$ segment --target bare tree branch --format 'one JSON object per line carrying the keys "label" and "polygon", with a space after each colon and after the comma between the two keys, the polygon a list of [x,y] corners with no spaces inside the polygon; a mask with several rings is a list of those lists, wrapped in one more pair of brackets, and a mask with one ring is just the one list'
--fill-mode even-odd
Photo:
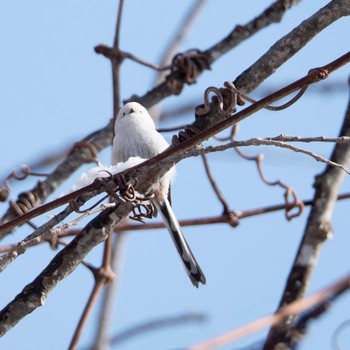
{"label": "bare tree branch", "polygon": [[[273,146],[281,148],[285,148],[296,152],[305,154],[313,158],[317,161],[328,164],[332,166],[337,167],[350,174],[350,171],[343,165],[327,159],[315,153],[305,149],[287,144],[287,143],[279,140],[259,138],[254,138],[246,140],[235,140],[223,145],[214,146],[210,146],[203,148],[199,150],[195,150],[191,151],[191,155],[195,155],[199,153],[204,154],[223,151],[232,148],[246,146]],[[345,138],[339,138],[339,143],[344,144]],[[346,139],[346,143],[350,143],[350,138]],[[298,139],[301,140],[300,136]]]}
{"label": "bare tree branch", "polygon": [[[102,301],[102,305],[99,314],[99,320],[93,348],[94,350],[103,349],[107,346],[112,342],[112,338],[110,334],[110,330],[112,315],[114,315],[114,307],[116,300],[116,295],[118,290],[117,285],[116,279],[114,282],[106,286],[104,297]],[[117,233],[114,242],[113,249],[113,253],[111,261],[111,266],[115,272],[118,277],[120,277],[121,262],[122,256],[122,249],[124,246],[125,234]]]}
{"label": "bare tree branch", "polygon": [[59,282],[76,269],[88,252],[97,245],[105,240],[114,226],[124,218],[132,209],[132,203],[128,202],[124,203],[117,203],[116,208],[108,208],[87,224],[77,237],[57,254],[42,272],[30,283],[6,306],[0,312],[0,336],[4,335],[24,317],[39,307],[44,305],[45,301],[52,289],[56,287]]}
{"label": "bare tree branch", "polygon": [[153,331],[157,329],[171,326],[180,325],[185,323],[194,322],[203,322],[206,318],[204,314],[198,313],[188,313],[186,314],[154,320],[146,323],[144,323],[136,326],[122,332],[112,337],[111,341],[112,345],[115,345],[123,342],[131,338],[147,332]]}
{"label": "bare tree branch", "polygon": [[[330,238],[333,234],[332,225],[332,215],[339,188],[343,180],[345,173],[338,168],[328,165],[324,172],[316,177],[314,186],[315,190],[314,201],[300,245],[288,278],[282,298],[279,305],[281,307],[303,297],[306,291],[307,287],[321,250],[326,240]],[[294,316],[288,318],[282,323],[275,327],[271,328],[270,332],[264,346],[266,350],[278,349],[280,350],[289,348],[292,339],[291,332],[295,318]],[[349,163],[350,159],[350,144],[336,144],[330,160],[336,163],[345,165]],[[347,109],[342,127],[341,126],[340,136],[350,136],[350,99]]]}
{"label": "bare tree branch", "polygon": [[[174,37],[169,43],[167,48],[166,47],[160,60],[160,65],[163,66],[170,63],[172,58],[176,53],[176,51],[184,39],[195,19],[198,15],[205,4],[206,0],[194,0],[194,1],[188,12],[184,17],[178,28]],[[156,83],[159,83],[165,76],[164,72],[161,72],[157,77]]]}
{"label": "bare tree branch", "polygon": [[235,79],[234,83],[238,89],[245,93],[249,93],[255,89],[265,80],[277,70],[278,68],[292,57],[312,39],[324,29],[341,17],[350,15],[350,0],[333,0],[299,25],[295,29],[279,40],[261,57],[250,67]]}

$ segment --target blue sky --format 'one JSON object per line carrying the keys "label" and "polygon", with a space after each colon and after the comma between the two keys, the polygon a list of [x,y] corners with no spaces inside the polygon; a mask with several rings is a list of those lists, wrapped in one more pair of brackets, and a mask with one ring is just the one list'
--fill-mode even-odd
{"label": "blue sky", "polygon": [[[118,349],[175,349],[198,343],[275,311],[304,228],[308,213],[306,208],[304,215],[287,223],[282,212],[246,219],[235,229],[225,225],[184,228],[184,232],[207,277],[207,285],[196,290],[188,281],[166,230],[134,232],[127,234],[114,309],[113,332],[118,332],[141,322],[191,311],[206,313],[207,322],[189,324],[139,337],[119,345]],[[110,45],[113,41],[118,1],[19,1],[0,3],[0,33],[2,52],[0,71],[1,121],[0,174],[1,178],[20,165],[67,148],[91,132],[106,125],[112,114],[111,68],[108,61],[94,52],[93,48],[100,43]],[[51,293],[44,307],[36,310],[0,340],[2,348],[16,350],[25,347],[29,349],[67,349],[73,331],[93,284],[92,276],[85,268],[80,267]],[[350,67],[345,67],[320,84],[343,83],[344,90],[320,95],[316,87],[312,87],[298,103],[283,112],[261,111],[242,123],[239,139],[283,134],[305,136],[337,136],[348,100],[346,85]],[[183,0],[170,0],[165,2],[126,0],[121,33],[121,48],[151,62],[157,63],[166,45],[192,2]],[[165,109],[174,108],[186,102],[201,103],[203,92],[208,85],[221,86],[225,80],[232,80],[257,59],[277,40],[327,2],[305,0],[286,14],[283,23],[270,26],[223,57],[201,76],[196,85],[186,87],[180,96],[167,99],[163,104]],[[209,160],[216,178],[232,208],[239,210],[251,209],[283,202],[283,194],[280,189],[267,187],[259,180],[254,165],[237,157],[231,150],[221,154],[210,155]],[[208,1],[179,50],[193,48],[206,49],[228,34],[236,24],[244,24],[261,12],[270,2],[249,0],[235,4],[230,0]],[[344,18],[323,32],[264,83],[254,94],[263,94],[264,89],[281,87],[305,75],[309,69],[328,63],[346,52],[349,48],[341,39],[349,30],[349,18]],[[180,219],[221,214],[222,210],[208,183],[200,159],[190,159],[179,163],[173,191],[174,210]],[[245,150],[250,154],[265,152],[264,171],[271,180],[280,178],[294,188],[302,198],[312,198],[314,176],[324,170],[324,165],[306,156],[285,150],[266,148]],[[341,202],[336,205],[334,217],[334,238],[326,242],[309,287],[310,292],[322,288],[347,272],[349,238],[347,216],[349,202]],[[55,253],[47,245],[30,250],[1,274],[1,308],[5,305],[46,266]],[[330,340],[337,326],[349,317],[349,296],[343,296],[324,318],[314,322],[300,349],[330,348]],[[151,88],[155,78],[155,72],[126,60],[121,73],[121,94],[123,99],[135,94],[141,95]],[[94,312],[82,337],[81,347],[88,345],[94,335],[96,316]],[[331,152],[332,145],[309,144],[305,146],[327,158]],[[68,190],[88,165],[76,172],[50,199]],[[264,336],[264,331],[222,349],[239,348]],[[166,126],[190,123],[194,115],[190,113],[161,125]],[[24,227],[5,241],[13,242],[30,233],[29,227]],[[36,179],[14,185],[13,195],[33,185]],[[97,265],[100,261],[101,246],[86,258]],[[339,341],[343,348],[347,348],[350,330],[346,328]],[[110,147],[99,156],[106,165],[110,160]],[[349,191],[350,185],[347,177],[341,191]],[[6,210],[6,204],[0,204],[0,214]]]}

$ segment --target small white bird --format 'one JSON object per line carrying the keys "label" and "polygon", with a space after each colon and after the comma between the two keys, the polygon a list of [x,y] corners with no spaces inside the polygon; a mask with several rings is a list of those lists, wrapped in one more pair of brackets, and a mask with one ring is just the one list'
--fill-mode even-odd
{"label": "small white bird", "polygon": [[[112,164],[115,165],[118,163],[127,161],[131,157],[140,157],[146,159],[152,158],[169,147],[169,145],[160,133],[156,131],[154,122],[146,109],[138,103],[134,102],[129,102],[120,109],[115,125],[115,136],[113,141],[112,156]],[[176,247],[191,281],[195,287],[198,287],[198,283],[206,284],[206,279],[183,235],[180,226],[169,201],[170,187],[175,168],[171,168],[150,191],[155,194],[152,202],[160,213]]]}

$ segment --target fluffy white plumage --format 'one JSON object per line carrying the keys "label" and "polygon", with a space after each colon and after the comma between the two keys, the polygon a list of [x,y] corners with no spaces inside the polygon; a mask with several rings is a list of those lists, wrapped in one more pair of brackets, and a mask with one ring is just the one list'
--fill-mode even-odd
{"label": "fluffy white plumage", "polygon": [[[160,133],[157,132],[154,122],[146,109],[138,103],[134,102],[130,102],[120,109],[115,125],[115,136],[113,141],[112,156],[112,164],[115,165],[121,162],[125,162],[131,157],[140,157],[146,159],[152,158],[166,149],[169,145]],[[152,201],[158,209],[171,236],[188,274],[194,286],[198,287],[198,283],[206,284],[206,280],[204,275],[192,253],[183,235],[179,224],[173,211],[168,198],[171,182],[175,171],[172,167],[151,190],[155,196]]]}
{"label": "fluffy white plumage", "polygon": [[139,157],[131,157],[125,162],[121,162],[115,165],[106,166],[100,162],[96,167],[91,168],[88,172],[81,174],[79,179],[72,187],[71,191],[75,191],[79,189],[92,183],[96,178],[105,177],[116,174],[146,161],[147,160]]}

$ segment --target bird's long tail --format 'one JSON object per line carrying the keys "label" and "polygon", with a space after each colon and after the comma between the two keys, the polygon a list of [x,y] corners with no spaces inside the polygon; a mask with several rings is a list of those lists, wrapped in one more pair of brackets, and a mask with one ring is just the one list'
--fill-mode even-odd
{"label": "bird's long tail", "polygon": [[165,201],[161,203],[157,201],[156,203],[155,203],[173,240],[179,254],[183,263],[187,273],[193,285],[198,288],[199,283],[206,284],[206,279],[193,254],[191,250],[182,233],[180,226],[176,217],[168,200],[165,197]]}

